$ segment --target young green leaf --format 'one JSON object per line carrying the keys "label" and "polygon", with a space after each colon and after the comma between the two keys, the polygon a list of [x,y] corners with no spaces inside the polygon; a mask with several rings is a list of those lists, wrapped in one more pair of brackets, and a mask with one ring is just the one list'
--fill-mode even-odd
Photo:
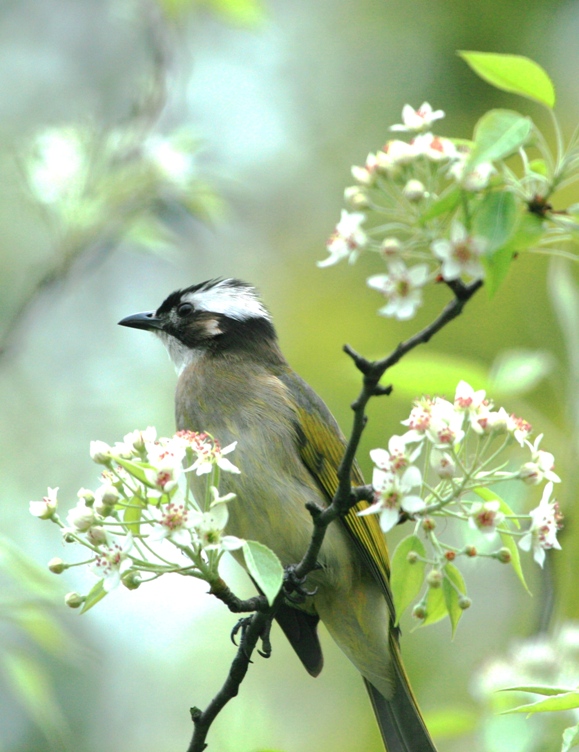
{"label": "young green leaf", "polygon": [[567,710],[579,708],[579,691],[575,690],[549,697],[539,701],[519,706],[502,712],[502,714],[521,713],[532,714],[542,712],[550,712]]}
{"label": "young green leaf", "polygon": [[546,696],[553,696],[563,694],[573,690],[566,688],[552,687],[529,685],[525,685],[521,686],[517,686],[501,688],[499,691],[504,692],[525,692],[543,695]]}
{"label": "young green leaf", "polygon": [[473,217],[473,233],[485,238],[488,244],[486,252],[490,257],[494,251],[503,246],[513,233],[517,223],[517,204],[514,196],[511,192],[501,191],[486,194],[478,206]]}
{"label": "young green leaf", "polygon": [[139,504],[139,500],[135,497],[130,500],[130,506],[125,507],[123,516],[123,520],[130,532],[134,535],[139,535],[140,531],[140,521],[142,512],[142,508]]}
{"label": "young green leaf", "polygon": [[[397,623],[404,611],[420,592],[424,579],[425,562],[419,559],[426,557],[426,550],[421,540],[415,535],[410,535],[402,540],[397,546],[392,558],[391,567],[391,580]],[[407,559],[410,552],[415,552],[420,558],[412,563]]]}
{"label": "young green leaf", "polygon": [[567,752],[574,746],[579,742],[579,724],[574,726],[566,728],[563,734],[562,739],[563,741],[561,749],[561,752]]}
{"label": "young green leaf", "polygon": [[462,189],[458,186],[454,186],[447,192],[434,201],[431,205],[422,215],[420,220],[423,225],[427,222],[443,214],[452,212],[459,204],[461,200]]}
{"label": "young green leaf", "polygon": [[484,162],[491,162],[508,157],[525,144],[531,132],[532,126],[532,121],[516,112],[509,110],[496,109],[486,113],[480,118],[475,127],[474,138],[474,146],[469,159],[465,168],[465,173],[474,170],[476,166]]}
{"label": "young green leaf", "polygon": [[103,586],[104,580],[101,579],[95,584],[87,596],[82,606],[80,613],[85,613],[91,608],[95,605],[107,595],[107,591],[105,591]]}
{"label": "young green leaf", "polygon": [[453,565],[449,563],[444,568],[445,577],[442,583],[442,588],[445,602],[450,618],[451,623],[452,635],[454,637],[458,623],[464,611],[459,605],[459,600],[460,594],[466,595],[466,586],[463,578],[459,570]]}
{"label": "young green leaf", "polygon": [[503,546],[509,550],[511,557],[511,563],[516,574],[527,592],[531,595],[531,592],[524,577],[520,559],[519,549],[512,536],[507,532],[502,532],[499,527],[499,532]]}
{"label": "young green leaf", "polygon": [[531,99],[551,109],[555,106],[555,91],[551,79],[542,67],[527,57],[517,55],[469,51],[458,51],[459,55],[479,77],[499,89]]}
{"label": "young green leaf", "polygon": [[426,617],[420,626],[424,626],[435,623],[439,621],[448,615],[448,612],[442,587],[434,588],[429,588],[426,600]]}
{"label": "young green leaf", "polygon": [[254,541],[246,541],[242,548],[245,561],[248,571],[266,597],[269,603],[272,604],[282,585],[283,581],[283,568],[278,558],[271,550],[261,543]]}
{"label": "young green leaf", "polygon": [[[121,458],[115,458],[115,461],[137,479],[146,486],[154,488],[154,484],[147,478],[143,465]],[[151,465],[147,465],[148,469],[152,467]]]}

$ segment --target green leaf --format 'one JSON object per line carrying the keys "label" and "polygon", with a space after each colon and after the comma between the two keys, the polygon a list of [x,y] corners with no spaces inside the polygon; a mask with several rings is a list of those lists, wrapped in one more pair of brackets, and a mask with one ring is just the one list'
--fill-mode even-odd
{"label": "green leaf", "polygon": [[498,530],[504,547],[508,549],[511,555],[511,563],[516,574],[527,592],[531,595],[532,594],[526,582],[521,565],[519,549],[513,537],[508,533],[502,532],[500,528]]}
{"label": "green leaf", "polygon": [[546,161],[543,159],[538,158],[530,161],[529,163],[529,167],[531,171],[543,177],[548,177],[549,171]]}
{"label": "green leaf", "polygon": [[554,370],[555,360],[552,354],[546,351],[519,349],[502,352],[495,360],[491,368],[490,377],[492,384],[492,391],[510,395],[522,395],[532,390],[547,376]]}
{"label": "green leaf", "polygon": [[414,599],[418,596],[424,580],[425,562],[419,560],[414,563],[410,563],[407,558],[409,552],[416,552],[419,557],[426,557],[426,551],[422,541],[415,535],[411,535],[400,541],[393,555],[391,565],[391,584],[396,614],[396,624],[398,624],[401,615]]}
{"label": "green leaf", "polygon": [[554,86],[549,76],[541,66],[526,57],[517,55],[469,51],[458,51],[459,55],[479,77],[499,89],[531,99],[552,109],[556,101]]}
{"label": "green leaf", "polygon": [[463,578],[459,570],[453,565],[449,563],[444,568],[444,572],[445,576],[442,583],[442,588],[444,596],[446,607],[448,611],[451,623],[452,637],[454,637],[458,623],[464,612],[459,605],[459,594],[466,595],[466,586]]}
{"label": "green leaf", "polygon": [[[142,465],[132,461],[121,458],[115,458],[115,462],[116,462],[142,483],[148,487],[155,487],[146,476],[145,469]],[[146,465],[147,469],[153,466]]]}
{"label": "green leaf", "polygon": [[426,599],[426,617],[424,620],[419,626],[425,626],[429,624],[433,624],[439,621],[448,615],[448,611],[442,587],[438,588],[429,588]]}
{"label": "green leaf", "polygon": [[283,568],[277,556],[267,546],[255,541],[246,541],[242,548],[245,561],[248,571],[264,594],[271,605],[282,585],[283,581]]}
{"label": "green leaf", "polygon": [[486,238],[488,245],[485,255],[492,257],[493,251],[503,246],[514,232],[517,221],[517,203],[514,195],[507,191],[498,191],[486,194],[478,206],[473,219],[473,234]]}
{"label": "green leaf", "polygon": [[573,690],[531,703],[519,706],[502,712],[502,714],[523,713],[531,714],[543,712],[551,712],[567,710],[579,708],[579,691]]}
{"label": "green leaf", "polygon": [[455,186],[433,202],[429,208],[420,216],[420,221],[423,225],[430,220],[442,215],[440,214],[451,213],[458,206],[461,200],[462,189],[458,186]]}
{"label": "green leaf", "polygon": [[107,595],[107,591],[104,590],[104,580],[100,579],[93,587],[87,596],[82,606],[80,613],[85,613],[95,605]]}
{"label": "green leaf", "polygon": [[561,752],[568,752],[571,748],[579,743],[579,724],[568,728],[563,731]]}
{"label": "green leaf", "polygon": [[496,249],[490,257],[483,257],[483,261],[487,274],[485,285],[491,298],[492,298],[504,280],[515,255],[536,245],[540,239],[545,233],[542,220],[535,215],[526,212],[519,217],[519,221],[511,237],[501,248]]}
{"label": "green leaf", "polygon": [[509,110],[496,109],[485,113],[479,120],[475,128],[473,150],[465,168],[465,173],[473,170],[478,165],[484,162],[491,162],[508,157],[525,144],[531,132],[532,126],[532,121],[516,112]]}
{"label": "green leaf", "polygon": [[562,688],[541,686],[529,685],[524,685],[522,686],[517,686],[501,688],[499,692],[525,692],[543,695],[546,696],[553,696],[563,694],[575,690],[570,690],[567,688]]}
{"label": "green leaf", "polygon": [[514,252],[521,252],[527,250],[532,247],[536,246],[541,237],[545,234],[544,223],[542,219],[536,215],[528,212],[526,212],[519,218],[519,222],[513,235],[508,244],[509,248]]}
{"label": "green leaf", "polygon": [[508,272],[514,257],[514,252],[508,245],[498,249],[490,256],[483,256],[482,261],[485,271],[485,285],[489,299],[492,299],[506,278]]}
{"label": "green leaf", "polygon": [[139,535],[140,531],[140,523],[142,512],[142,506],[140,506],[140,500],[136,497],[129,499],[130,506],[124,508],[123,520],[130,532],[134,535]]}

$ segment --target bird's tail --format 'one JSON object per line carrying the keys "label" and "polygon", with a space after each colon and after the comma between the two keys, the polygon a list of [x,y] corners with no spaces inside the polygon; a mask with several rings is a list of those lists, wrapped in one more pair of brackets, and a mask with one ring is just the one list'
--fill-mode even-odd
{"label": "bird's tail", "polygon": [[392,662],[393,693],[390,699],[386,699],[368,680],[364,680],[368,691],[385,746],[387,752],[436,752],[436,748],[429,734],[406,675],[402,662],[397,637],[391,629],[390,640],[390,651]]}

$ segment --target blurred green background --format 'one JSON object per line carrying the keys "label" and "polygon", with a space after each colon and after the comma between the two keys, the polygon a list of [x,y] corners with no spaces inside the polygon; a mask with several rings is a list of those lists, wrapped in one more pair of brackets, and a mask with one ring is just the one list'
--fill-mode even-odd
{"label": "blurred green background", "polygon": [[[65,556],[57,528],[29,517],[28,500],[42,498],[48,486],[60,486],[60,499],[74,503],[79,486],[95,487],[98,472],[87,454],[91,438],[113,442],[132,429],[155,425],[161,434],[172,434],[175,375],[159,342],[115,325],[126,314],[154,308],[173,290],[215,276],[236,276],[256,284],[273,313],[285,354],[292,365],[323,396],[346,431],[360,380],[341,348],[345,341],[367,356],[381,356],[434,317],[448,295],[432,289],[414,322],[396,323],[375,315],[382,299],[365,287],[366,276],[379,270],[376,257],[323,270],[316,267],[342,207],[342,190],[352,182],[349,168],[383,145],[405,102],[417,107],[425,100],[448,113],[438,133],[468,138],[477,119],[491,106],[518,108],[549,129],[540,107],[497,91],[477,79],[455,53],[458,48],[526,54],[548,69],[557,86],[559,117],[568,136],[578,119],[579,3],[570,1],[503,0],[329,0],[280,2],[158,0],[2,0],[0,7],[0,322],[1,457],[0,655],[0,751],[12,752],[53,750],[147,752],[185,749],[190,735],[189,706],[204,706],[220,686],[234,651],[227,635],[236,620],[197,583],[167,578],[133,592],[121,588],[83,617],[61,605],[65,591],[92,587],[89,574],[42,575],[20,552],[43,567],[52,556]],[[415,390],[451,392],[461,374],[477,387],[488,386],[491,366],[501,352],[519,348],[540,352],[539,361],[554,364],[548,376],[524,389],[494,394],[508,410],[522,414],[546,434],[543,447],[555,453],[567,523],[561,539],[565,552],[553,555],[545,572],[524,560],[534,598],[525,593],[510,568],[491,561],[464,567],[473,603],[452,643],[447,621],[412,633],[410,619],[403,620],[403,650],[420,702],[437,735],[441,752],[557,749],[557,729],[536,720],[491,719],[491,702],[482,689],[485,665],[546,628],[552,634],[579,613],[574,576],[579,549],[573,513],[577,466],[579,347],[574,270],[535,254],[517,260],[507,281],[492,301],[482,292],[462,317],[391,374],[395,394],[374,402],[359,458],[369,474],[368,451],[398,431]],[[381,745],[361,680],[325,636],[326,668],[316,681],[307,676],[276,629],[272,660],[256,660],[239,696],[219,718],[208,741],[219,752],[379,750]],[[74,128],[88,161],[86,191],[67,206],[37,200],[27,177],[38,155],[38,134],[54,129]],[[186,180],[180,187],[149,168],[163,138],[201,147],[183,167]],[[231,563],[226,576],[242,592],[251,592],[243,574]],[[571,191],[557,198],[557,209],[579,200]],[[527,509],[537,501],[533,495],[517,500]],[[529,650],[540,664],[546,647]]]}

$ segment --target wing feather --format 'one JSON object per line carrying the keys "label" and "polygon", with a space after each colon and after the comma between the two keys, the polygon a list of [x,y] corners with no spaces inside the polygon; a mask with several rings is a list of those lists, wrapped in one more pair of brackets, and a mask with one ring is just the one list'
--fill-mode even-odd
{"label": "wing feather", "polygon": [[[297,374],[290,372],[281,379],[292,393],[296,406],[296,429],[300,454],[305,464],[329,503],[335,494],[338,487],[338,479],[337,472],[346,447],[346,441],[330,411],[314,391]],[[392,596],[389,584],[390,568],[387,546],[377,515],[358,516],[357,512],[368,507],[368,502],[362,500],[346,514],[342,521],[362,559],[366,567],[373,575],[383,591],[393,618],[395,614]],[[354,463],[352,471],[352,485],[364,485],[364,479],[358,464]]]}

